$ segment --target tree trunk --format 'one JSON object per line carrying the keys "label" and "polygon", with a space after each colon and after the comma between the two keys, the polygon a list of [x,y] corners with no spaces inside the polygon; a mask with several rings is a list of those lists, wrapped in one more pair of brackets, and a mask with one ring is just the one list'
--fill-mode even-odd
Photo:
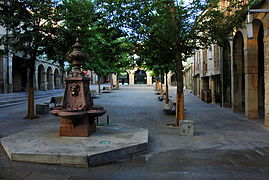
{"label": "tree trunk", "polygon": [[179,126],[179,121],[184,119],[184,101],[183,84],[183,77],[182,68],[183,70],[182,64],[181,53],[178,53],[176,57],[176,74],[177,86],[176,103],[176,126]]}
{"label": "tree trunk", "polygon": [[171,21],[173,24],[175,40],[175,44],[174,48],[175,50],[176,70],[177,91],[176,96],[176,126],[179,126],[179,121],[184,119],[184,103],[183,84],[183,76],[182,69],[183,71],[182,61],[181,44],[181,40],[179,36],[180,34],[180,32],[176,17],[176,9],[174,5],[174,0],[169,0],[169,6],[170,4],[169,10]]}
{"label": "tree trunk", "polygon": [[118,78],[117,80],[117,88],[118,90],[120,86],[119,83]]}
{"label": "tree trunk", "polygon": [[160,91],[161,96],[163,93],[163,85],[161,80]]}
{"label": "tree trunk", "polygon": [[116,80],[116,88],[119,89],[119,83],[118,79],[118,75],[117,73]]}
{"label": "tree trunk", "polygon": [[155,89],[157,92],[158,88],[158,81],[159,80],[155,79]]}
{"label": "tree trunk", "polygon": [[34,80],[35,64],[35,57],[34,57],[30,60],[29,67],[28,84],[28,111],[27,118],[30,119],[34,119],[36,117],[34,111]]}
{"label": "tree trunk", "polygon": [[112,91],[113,87],[113,83],[112,74],[109,75],[110,79],[110,88]]}
{"label": "tree trunk", "polygon": [[169,93],[168,90],[169,92],[168,85],[168,77],[167,79],[168,74],[166,71],[166,94],[165,103],[168,104],[169,98],[168,99],[169,95]]}
{"label": "tree trunk", "polygon": [[101,91],[101,81],[100,83],[101,80],[99,74],[98,76],[98,92],[100,95]]}

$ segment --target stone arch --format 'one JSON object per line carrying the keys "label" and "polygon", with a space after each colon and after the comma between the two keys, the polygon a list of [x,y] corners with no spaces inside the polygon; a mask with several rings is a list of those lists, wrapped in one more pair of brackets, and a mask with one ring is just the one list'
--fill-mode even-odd
{"label": "stone arch", "polygon": [[52,68],[49,66],[47,69],[47,80],[48,90],[52,90],[53,88],[54,81],[53,78]]}
{"label": "stone arch", "polygon": [[147,84],[147,75],[145,71],[140,69],[137,69],[139,70],[135,71],[135,76],[134,83],[137,84]]}
{"label": "stone arch", "polygon": [[176,86],[177,84],[176,78],[176,74],[174,72],[171,76],[171,84],[172,86]]}
{"label": "stone arch", "polygon": [[232,108],[234,112],[243,112],[245,108],[245,84],[244,63],[244,45],[243,36],[242,34],[239,30],[235,35],[233,42],[233,54],[232,73],[232,81],[233,79],[232,86],[232,95],[233,93],[232,100]]}
{"label": "stone arch", "polygon": [[222,100],[221,100],[223,108],[224,107],[231,107],[231,50],[229,41],[226,41],[224,44],[223,48],[223,52],[222,75]]}
{"label": "stone arch", "polygon": [[54,85],[55,89],[60,89],[61,87],[61,78],[60,73],[57,67],[54,71]]}
{"label": "stone arch", "polygon": [[38,89],[41,90],[46,90],[46,74],[45,70],[44,65],[40,64],[38,67]]}

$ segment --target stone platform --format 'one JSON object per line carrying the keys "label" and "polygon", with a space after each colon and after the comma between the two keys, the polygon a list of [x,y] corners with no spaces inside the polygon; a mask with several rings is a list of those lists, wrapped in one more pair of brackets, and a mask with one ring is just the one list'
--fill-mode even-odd
{"label": "stone platform", "polygon": [[55,123],[40,127],[40,129],[34,128],[5,137],[1,139],[1,143],[11,160],[18,161],[24,161],[41,163],[66,165],[71,166],[88,167],[126,158],[146,151],[148,142],[148,130],[140,128],[119,125],[113,126],[97,126],[97,132],[88,137],[59,137],[59,128]]}

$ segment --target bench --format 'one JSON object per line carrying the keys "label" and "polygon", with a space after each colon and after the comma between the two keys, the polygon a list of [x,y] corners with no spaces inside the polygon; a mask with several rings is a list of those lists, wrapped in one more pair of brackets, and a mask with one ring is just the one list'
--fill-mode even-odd
{"label": "bench", "polygon": [[176,111],[176,102],[172,99],[170,98],[168,102],[168,104],[164,104],[163,107],[163,111],[167,114],[171,115],[175,115]]}
{"label": "bench", "polygon": [[44,104],[46,103],[42,104],[36,104],[36,114],[49,114],[49,104]]}
{"label": "bench", "polygon": [[160,91],[158,90],[157,89],[156,95],[160,95]]}
{"label": "bench", "polygon": [[160,94],[162,95],[157,96],[159,101],[163,101],[165,99],[166,95],[165,91],[164,93]]}
{"label": "bench", "polygon": [[94,90],[91,90],[90,93],[92,98],[96,98],[98,94],[99,95],[100,94],[96,92],[98,91]]}
{"label": "bench", "polygon": [[46,102],[43,104],[49,104],[47,105],[54,104],[54,107],[61,106],[62,101],[63,97],[64,96],[59,96],[55,97],[51,97],[50,102]]}
{"label": "bench", "polygon": [[112,92],[110,89],[110,87],[103,87],[101,92],[104,93],[108,93]]}

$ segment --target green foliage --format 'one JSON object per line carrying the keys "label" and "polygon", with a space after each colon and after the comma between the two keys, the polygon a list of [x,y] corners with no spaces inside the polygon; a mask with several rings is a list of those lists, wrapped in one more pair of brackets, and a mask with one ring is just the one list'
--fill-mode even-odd
{"label": "green foliage", "polygon": [[205,1],[193,0],[190,4],[185,4],[181,1],[171,0],[138,0],[134,1],[126,0],[97,0],[99,7],[111,26],[124,30],[128,33],[134,43],[143,45],[137,48],[136,52],[144,62],[140,63],[147,66],[147,68],[153,70],[156,74],[166,72],[173,69],[176,72],[179,92],[183,90],[183,85],[182,62],[192,55],[196,49],[204,48],[213,43],[217,43],[221,44],[232,30],[233,28],[240,27],[246,14],[246,8],[254,4],[251,0],[249,4],[239,0],[229,0],[229,6],[224,9],[220,7],[220,0],[203,0]]}
{"label": "green foliage", "polygon": [[79,42],[83,47],[83,51],[89,54],[89,58],[87,59],[83,68],[93,70],[100,75],[105,75],[118,72],[129,66],[130,60],[131,59],[129,53],[131,46],[125,34],[120,30],[109,25],[101,12],[96,7],[94,3],[90,0],[80,1],[82,0],[64,0],[61,5],[60,13],[64,20],[60,24],[59,32],[57,30],[57,39],[55,39],[55,45],[46,48],[48,55],[53,59],[61,62],[66,59],[66,54],[72,50],[71,47],[79,37]]}
{"label": "green foliage", "polygon": [[76,41],[77,38],[79,38],[79,42],[84,46],[84,52],[87,45],[89,47],[89,39],[94,36],[92,33],[92,29],[93,24],[96,20],[96,16],[93,3],[89,0],[82,1],[78,0],[63,0],[60,6],[59,11],[59,15],[63,18],[59,25],[58,31],[56,33],[53,46],[47,46],[46,51],[49,57],[54,60],[63,64],[63,62],[67,60],[66,55],[72,50],[72,46]]}
{"label": "green foliage", "polygon": [[2,37],[1,39],[1,43],[10,46],[12,50],[16,53],[21,51],[27,57],[34,60],[37,55],[38,51],[38,47],[43,46],[48,46],[49,39],[54,39],[54,33],[58,23],[61,19],[58,15],[58,2],[49,0],[10,0],[5,1],[0,1],[0,25],[6,28],[9,32],[9,34]]}

